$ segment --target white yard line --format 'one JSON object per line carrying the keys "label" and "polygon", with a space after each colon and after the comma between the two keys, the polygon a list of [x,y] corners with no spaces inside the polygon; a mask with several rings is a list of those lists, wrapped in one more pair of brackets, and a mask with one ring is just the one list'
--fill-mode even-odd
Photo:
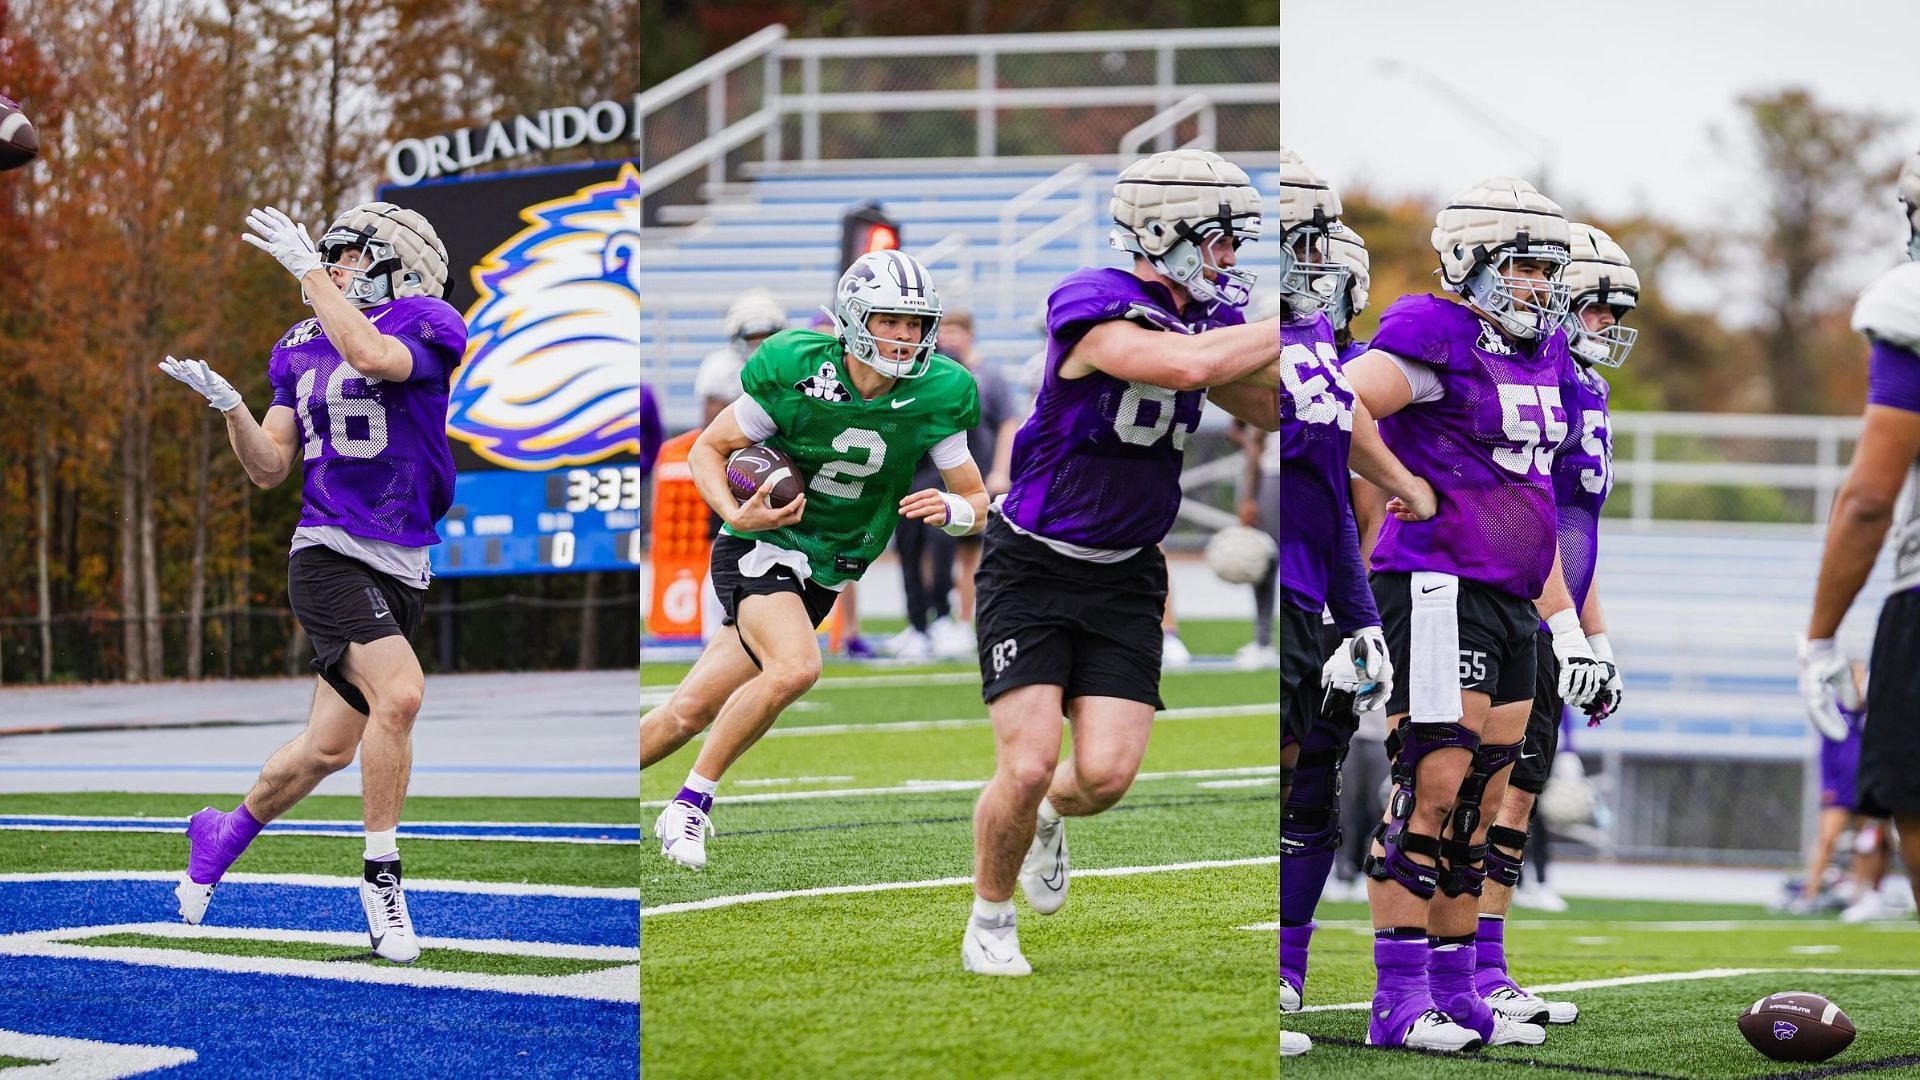
{"label": "white yard line", "polygon": [[[705,911],[745,904],[806,897],[849,895],[887,891],[971,885],[971,877],[952,877],[908,882],[890,882],[728,895],[693,901],[641,908],[643,918],[694,911]],[[1129,876],[1182,871],[1277,864],[1279,855],[1227,860],[1218,860],[1113,868],[1075,869],[1074,878]]]}
{"label": "white yard line", "polygon": [[[1694,922],[1682,920],[1639,921],[1629,920],[1542,920],[1525,923],[1531,927],[1569,928],[1574,927],[1598,928],[1621,927],[1639,931],[1662,932],[1744,932],[1756,930],[1775,930],[1802,935],[1823,929],[1864,929],[1870,932],[1920,933],[1920,924],[1909,920],[1899,923],[1851,924],[1789,919],[1774,920],[1705,920]],[[1316,928],[1324,930],[1347,930],[1372,932],[1373,926],[1369,920],[1316,920]],[[1523,918],[1513,918],[1516,923],[1522,922]]]}
{"label": "white yard line", "polygon": [[39,1035],[0,1030],[0,1055],[43,1062],[38,1065],[18,1067],[6,1070],[8,1080],[117,1080],[196,1061],[198,1052],[188,1048],[139,1044],[121,1044],[82,1039]]}
{"label": "white yard line", "polygon": [[[763,738],[876,733],[893,733],[990,727],[991,721],[986,715],[945,719],[889,722],[775,726]],[[1197,707],[1163,710],[1155,714],[1155,722],[1199,719],[1232,718],[1250,716],[1279,716],[1279,702],[1266,703]]]}
{"label": "white yard line", "polygon": [[[443,841],[525,843],[543,843],[588,846],[631,846],[651,841],[640,839],[488,834],[414,833],[402,827],[397,838],[414,843]],[[45,824],[0,824],[0,831],[85,832],[139,834],[177,834],[184,831],[180,824],[127,826],[49,823]],[[361,825],[335,829],[269,830],[273,837],[362,838],[366,833]],[[638,828],[631,824],[624,828]]]}
{"label": "white yard line", "polygon": [[[1529,991],[1536,993],[1561,993],[1626,986],[1740,977],[1761,974],[1815,974],[1920,977],[1920,969],[1870,969],[1775,967],[1718,968],[1690,971],[1658,973],[1544,985],[1529,986]],[[1371,1000],[1336,1004],[1306,1006],[1297,1011],[1303,1013],[1342,1011],[1364,1011],[1371,1007]]]}
{"label": "white yard line", "polygon": [[[812,790],[788,792],[771,792],[737,795],[725,795],[715,801],[721,804],[733,804],[878,795],[905,795],[979,790],[985,786],[986,780],[908,780],[902,785],[887,787]],[[1139,773],[1135,782],[1169,779],[1253,776],[1279,776],[1279,765]],[[657,799],[642,802],[641,806],[651,808],[665,807],[672,799]]]}
{"label": "white yard line", "polygon": [[[216,940],[273,941],[347,947],[367,945],[367,934],[359,932],[335,932],[225,926],[195,926],[177,922],[146,922],[68,927],[23,933],[9,937],[62,942],[83,942],[88,939],[118,934],[129,934],[183,940]],[[422,936],[419,940],[423,949],[442,949],[482,954],[636,963],[640,960],[638,947],[603,946],[521,940],[443,938]]]}
{"label": "white yard line", "polygon": [[[405,888],[412,892],[441,892],[463,894],[520,896],[547,896],[639,902],[640,889],[566,885],[424,879],[407,878]],[[56,881],[154,881],[179,882],[181,872],[155,871],[67,871],[60,872],[0,874],[0,883]],[[341,876],[229,872],[222,877],[222,883],[281,885],[330,888],[358,888],[362,880],[359,876]]]}

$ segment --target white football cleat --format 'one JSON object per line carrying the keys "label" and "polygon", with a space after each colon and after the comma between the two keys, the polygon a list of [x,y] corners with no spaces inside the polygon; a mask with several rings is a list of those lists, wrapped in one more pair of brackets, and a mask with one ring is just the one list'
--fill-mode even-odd
{"label": "white football cleat", "polygon": [[420,947],[414,932],[399,875],[391,871],[376,871],[376,882],[361,881],[360,892],[363,910],[368,922],[372,951],[377,955],[394,963],[410,964],[420,956]]}
{"label": "white football cleat", "polygon": [[963,967],[966,971],[978,974],[1006,976],[1025,976],[1031,974],[1031,966],[1020,951],[1014,916],[1009,914],[990,921],[970,915],[962,946]]}
{"label": "white football cleat", "polygon": [[1896,917],[1879,889],[1867,891],[1840,914],[1840,922],[1849,924],[1882,920]]}
{"label": "white football cleat", "polygon": [[1236,669],[1244,671],[1253,671],[1279,668],[1280,660],[1277,648],[1271,645],[1264,647],[1255,642],[1248,642],[1235,651],[1233,659]]}
{"label": "white football cleat", "polygon": [[1520,1045],[1540,1045],[1545,1042],[1546,1032],[1544,1026],[1514,1021],[1496,1010],[1493,1014],[1494,1022],[1494,1030],[1492,1036],[1487,1042],[1487,1046]]}
{"label": "white football cleat", "polygon": [[[1484,1044],[1478,1033],[1453,1022],[1437,1009],[1428,1009],[1417,1018],[1400,1045],[1410,1049],[1449,1052],[1477,1050]],[[1376,1045],[1371,1029],[1366,1040],[1369,1045]]]}
{"label": "white football cleat", "polygon": [[929,626],[929,635],[933,656],[942,659],[958,659],[974,656],[977,651],[977,641],[972,624],[960,622],[951,617],[940,617]]}
{"label": "white football cleat", "polygon": [[1281,1056],[1297,1056],[1309,1052],[1312,1048],[1312,1041],[1306,1034],[1282,1030],[1281,1035]]}
{"label": "white football cleat", "polygon": [[1484,999],[1493,1011],[1510,1019],[1523,1024],[1544,1024],[1549,1021],[1550,1011],[1545,1002],[1512,987],[1502,986],[1484,995]]}
{"label": "white football cleat", "polygon": [[1058,911],[1065,903],[1069,885],[1069,859],[1064,837],[1064,819],[1049,823],[1043,816],[1037,820],[1034,838],[1024,859],[1019,874],[1019,883],[1030,905],[1038,914],[1045,915]]}
{"label": "white football cleat", "polygon": [[201,884],[184,875],[174,891],[179,905],[179,912],[183,920],[189,924],[196,925],[200,924],[209,905],[216,884]]}
{"label": "white football cleat", "polygon": [[700,870],[706,865],[705,837],[713,832],[709,816],[696,806],[675,799],[667,805],[655,822],[654,834],[662,843],[661,853],[671,860],[691,869]]}
{"label": "white football cleat", "polygon": [[1525,884],[1513,893],[1512,900],[1513,906],[1558,913],[1568,911],[1567,901],[1547,886],[1536,881]]}
{"label": "white football cleat", "polygon": [[1294,986],[1289,979],[1283,976],[1280,980],[1280,999],[1282,1011],[1288,1013],[1301,1011],[1303,1003],[1302,995],[1300,989]]}

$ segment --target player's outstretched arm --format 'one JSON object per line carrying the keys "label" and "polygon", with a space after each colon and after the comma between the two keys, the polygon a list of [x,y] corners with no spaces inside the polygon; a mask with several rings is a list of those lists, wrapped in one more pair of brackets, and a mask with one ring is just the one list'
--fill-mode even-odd
{"label": "player's outstretched arm", "polygon": [[1830,640],[1837,632],[1847,612],[1868,577],[1892,520],[1897,499],[1909,468],[1920,455],[1920,414],[1888,406],[1870,405],[1866,408],[1862,433],[1846,477],[1834,501],[1830,515],[1811,617],[1805,636],[1810,640]]}
{"label": "player's outstretched arm", "polygon": [[1426,480],[1411,473],[1386,445],[1364,400],[1357,397],[1354,409],[1352,438],[1349,453],[1349,464],[1352,471],[1392,496],[1384,509],[1404,522],[1430,519],[1437,511],[1437,496]]}
{"label": "player's outstretched arm", "polygon": [[734,405],[729,405],[705,428],[688,453],[688,465],[698,492],[713,511],[737,532],[756,532],[793,525],[801,519],[806,499],[804,492],[790,504],[777,510],[766,506],[771,485],[763,485],[743,504],[737,501],[730,491],[726,475],[726,460],[732,452],[760,441],[744,431],[736,415]]}
{"label": "player's outstretched arm", "polygon": [[274,206],[250,211],[246,223],[251,232],[240,237],[245,242],[274,256],[300,283],[326,336],[350,366],[365,377],[387,381],[404,381],[412,374],[413,356],[399,339],[382,334],[365,314],[348,302],[329,274],[304,224],[297,224]]}
{"label": "player's outstretched arm", "polygon": [[909,494],[901,500],[899,511],[904,518],[923,521],[955,536],[974,535],[983,530],[987,519],[988,493],[980,470],[969,455],[956,464],[939,466],[945,492],[929,488]]}
{"label": "player's outstretched arm", "polygon": [[1276,389],[1257,385],[1253,381],[1243,380],[1209,387],[1208,399],[1232,415],[1262,432],[1275,432],[1279,426],[1279,397]]}
{"label": "player's outstretched arm", "polygon": [[1121,318],[1102,322],[1089,331],[1061,364],[1061,377],[1077,379],[1097,370],[1127,381],[1142,382],[1175,390],[1200,389],[1238,381],[1272,365],[1272,387],[1278,387],[1279,320],[1275,318],[1243,325],[1218,328],[1191,335],[1148,329]]}
{"label": "player's outstretched arm", "polygon": [[281,405],[270,406],[263,423],[256,423],[237,390],[203,361],[168,357],[158,365],[162,372],[203,396],[226,420],[230,443],[251,480],[260,488],[271,488],[284,480],[290,471],[297,444],[297,431],[293,411]]}

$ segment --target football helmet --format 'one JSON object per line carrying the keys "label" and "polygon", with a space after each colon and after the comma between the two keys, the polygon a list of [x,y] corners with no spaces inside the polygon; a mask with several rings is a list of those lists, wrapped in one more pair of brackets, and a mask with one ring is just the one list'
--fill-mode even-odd
{"label": "football helmet", "polygon": [[1282,146],[1280,156],[1278,220],[1280,231],[1280,292],[1294,318],[1304,318],[1326,310],[1331,315],[1338,295],[1344,291],[1344,266],[1332,259],[1330,235],[1343,208],[1337,193],[1294,152]]}
{"label": "football helmet", "polygon": [[[930,365],[944,308],[929,272],[917,259],[897,250],[881,250],[861,256],[841,276],[831,308],[824,308],[849,355],[893,378],[912,378],[924,374]],[[922,339],[911,358],[897,361],[881,355],[867,322],[874,313],[914,315],[922,318]]]}
{"label": "football helmet", "polygon": [[1898,196],[1906,211],[1910,232],[1908,248],[1909,259],[1920,261],[1920,151],[1906,159],[1897,181]]}
{"label": "football helmet", "polygon": [[1206,262],[1205,247],[1210,236],[1225,236],[1235,248],[1258,237],[1261,223],[1261,198],[1242,169],[1209,150],[1182,149],[1159,153],[1130,165],[1117,180],[1110,206],[1114,224],[1109,237],[1112,247],[1146,259],[1153,268],[1184,287],[1193,298],[1204,302],[1222,301],[1238,308],[1247,304],[1256,275],[1236,267],[1224,267]]}
{"label": "football helmet", "polygon": [[[1568,294],[1559,272],[1568,260],[1569,228],[1563,209],[1524,180],[1494,176],[1451,198],[1437,216],[1430,240],[1439,257],[1442,286],[1464,298],[1513,337],[1528,341],[1549,333],[1561,322],[1567,309]],[[1550,264],[1545,303],[1538,301],[1539,282],[1512,273],[1512,262],[1521,259],[1539,260]]]}
{"label": "football helmet", "polygon": [[323,264],[330,269],[340,266],[339,259],[347,250],[364,249],[370,264],[363,268],[346,268],[352,277],[343,293],[348,301],[360,307],[370,307],[409,295],[444,298],[449,281],[449,261],[446,248],[431,225],[419,212],[384,202],[366,202],[350,208],[337,217],[318,244]]}
{"label": "football helmet", "polygon": [[[1620,323],[1637,304],[1639,279],[1623,249],[1600,229],[1581,223],[1569,224],[1570,260],[1560,275],[1569,292],[1569,306],[1564,322],[1572,351],[1579,360],[1616,367],[1623,363],[1633,346],[1639,332]],[[1580,312],[1592,303],[1610,307],[1616,323],[1597,332],[1588,330]]]}
{"label": "football helmet", "polygon": [[1363,236],[1343,222],[1335,222],[1328,234],[1330,258],[1345,271],[1345,279],[1334,296],[1332,309],[1329,313],[1336,330],[1343,328],[1368,306],[1370,281],[1370,257]]}
{"label": "football helmet", "polygon": [[742,293],[727,309],[724,319],[724,334],[737,352],[743,352],[746,339],[768,336],[787,327],[786,309],[766,289],[754,288]]}

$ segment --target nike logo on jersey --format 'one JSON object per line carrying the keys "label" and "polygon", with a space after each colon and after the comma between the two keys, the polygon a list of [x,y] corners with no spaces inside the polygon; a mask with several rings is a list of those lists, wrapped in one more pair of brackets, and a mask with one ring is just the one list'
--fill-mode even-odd
{"label": "nike logo on jersey", "polygon": [[917,398],[910,398],[908,399],[891,401],[891,407],[896,410],[917,400]]}

